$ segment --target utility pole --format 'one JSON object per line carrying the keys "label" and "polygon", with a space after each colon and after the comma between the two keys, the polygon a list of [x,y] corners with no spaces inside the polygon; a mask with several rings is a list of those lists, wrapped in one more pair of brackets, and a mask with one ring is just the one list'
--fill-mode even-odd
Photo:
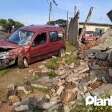
{"label": "utility pole", "polygon": [[77,6],[74,6],[74,18],[77,12]]}
{"label": "utility pole", "polygon": [[68,40],[68,34],[69,22],[69,15],[67,10],[67,15],[66,28],[66,40]]}
{"label": "utility pole", "polygon": [[51,20],[51,16],[52,6],[52,2],[50,0],[49,7],[49,24]]}
{"label": "utility pole", "polygon": [[53,3],[55,6],[59,6],[58,5],[55,0],[47,0],[49,5],[49,24],[51,20],[51,11],[52,13]]}

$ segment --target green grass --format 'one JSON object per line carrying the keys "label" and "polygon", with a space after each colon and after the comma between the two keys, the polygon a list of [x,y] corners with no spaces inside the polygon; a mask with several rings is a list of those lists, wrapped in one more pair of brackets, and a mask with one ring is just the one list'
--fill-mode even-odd
{"label": "green grass", "polygon": [[65,61],[65,63],[69,65],[73,63],[76,65],[77,65],[81,62],[80,61],[77,56],[76,54],[70,54],[72,55],[67,55],[64,57]]}
{"label": "green grass", "polygon": [[48,88],[33,88],[33,89],[35,93],[39,91],[40,91],[45,94],[48,94],[49,90]]}
{"label": "green grass", "polygon": [[65,42],[66,46],[66,51],[68,52],[72,51],[71,52],[76,50],[75,46],[74,46],[68,42],[67,41]]}
{"label": "green grass", "polygon": [[3,69],[1,70],[0,71],[0,76],[4,76],[5,74],[9,72],[9,69]]}
{"label": "green grass", "polygon": [[57,76],[58,74],[57,75],[54,71],[50,71],[48,74],[49,78],[53,78]]}
{"label": "green grass", "polygon": [[59,62],[60,58],[53,58],[49,60],[48,63],[47,62],[45,66],[49,69],[55,70],[56,69],[59,67]]}

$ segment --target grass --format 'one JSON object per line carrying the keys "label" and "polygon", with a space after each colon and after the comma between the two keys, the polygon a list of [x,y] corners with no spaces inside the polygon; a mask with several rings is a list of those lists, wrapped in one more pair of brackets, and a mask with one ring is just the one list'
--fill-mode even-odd
{"label": "grass", "polygon": [[48,88],[33,88],[33,89],[35,93],[39,91],[45,94],[48,94],[49,90]]}
{"label": "grass", "polygon": [[67,41],[65,42],[66,46],[66,51],[68,52],[72,51],[70,52],[75,51],[76,51],[76,50],[75,46],[74,46]]}
{"label": "grass", "polygon": [[48,74],[49,78],[53,78],[57,76],[58,74],[57,75],[54,71],[50,71]]}
{"label": "grass", "polygon": [[47,64],[46,62],[46,67],[49,69],[55,70],[56,69],[59,67],[59,60],[61,59],[57,58],[53,58],[49,60]]}
{"label": "grass", "polygon": [[72,54],[70,55],[65,55],[64,60],[65,58],[65,63],[69,65],[73,63],[76,65],[80,64],[79,63],[79,60],[77,56],[78,55]]}
{"label": "grass", "polygon": [[8,68],[6,69],[1,69],[0,72],[0,76],[3,76],[10,71],[9,70]]}

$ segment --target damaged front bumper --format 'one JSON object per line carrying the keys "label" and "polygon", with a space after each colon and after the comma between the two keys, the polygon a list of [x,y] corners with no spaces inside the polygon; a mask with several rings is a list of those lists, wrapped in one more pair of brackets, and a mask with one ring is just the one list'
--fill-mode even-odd
{"label": "damaged front bumper", "polygon": [[0,59],[0,69],[10,66],[14,64],[15,64],[15,60],[13,59]]}
{"label": "damaged front bumper", "polygon": [[9,51],[13,50],[10,48],[0,48],[0,69],[3,68],[7,67],[14,64],[16,59],[15,54]]}

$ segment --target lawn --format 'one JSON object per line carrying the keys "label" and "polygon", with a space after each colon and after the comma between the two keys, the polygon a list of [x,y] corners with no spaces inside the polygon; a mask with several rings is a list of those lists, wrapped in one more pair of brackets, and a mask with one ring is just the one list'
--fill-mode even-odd
{"label": "lawn", "polygon": [[8,68],[6,69],[4,69],[0,70],[0,76],[3,76],[10,71],[9,70]]}

